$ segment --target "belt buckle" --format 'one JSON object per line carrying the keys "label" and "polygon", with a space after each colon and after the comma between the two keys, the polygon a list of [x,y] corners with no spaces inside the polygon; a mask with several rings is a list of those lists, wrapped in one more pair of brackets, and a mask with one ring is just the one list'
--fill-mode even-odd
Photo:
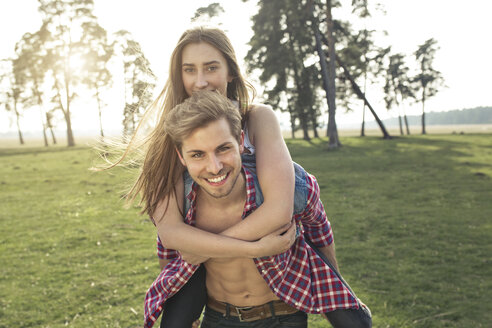
{"label": "belt buckle", "polygon": [[235,306],[235,309],[238,316],[240,322],[242,322],[245,320],[242,317],[242,312],[240,311],[248,309],[252,309],[254,307],[249,306],[245,307],[239,307]]}

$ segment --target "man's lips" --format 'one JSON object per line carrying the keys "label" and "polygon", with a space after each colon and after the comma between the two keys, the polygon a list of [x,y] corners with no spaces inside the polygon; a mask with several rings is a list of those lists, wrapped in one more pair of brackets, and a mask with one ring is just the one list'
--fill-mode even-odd
{"label": "man's lips", "polygon": [[212,178],[205,178],[206,181],[210,184],[214,186],[218,186],[224,184],[227,179],[229,175],[229,172]]}

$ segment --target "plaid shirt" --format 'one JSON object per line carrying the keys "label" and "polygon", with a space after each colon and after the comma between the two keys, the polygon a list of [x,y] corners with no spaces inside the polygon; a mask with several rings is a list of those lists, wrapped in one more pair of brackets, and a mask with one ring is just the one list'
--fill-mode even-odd
{"label": "plaid shirt", "polygon": [[[302,233],[290,249],[283,253],[273,256],[254,259],[258,271],[267,283],[274,294],[286,303],[306,313],[324,313],[339,309],[358,308],[357,302],[354,296],[342,283],[337,276],[306,243]],[[150,287],[145,298],[145,327],[152,327],[162,311],[164,302],[182,288],[199,266],[189,264],[183,260],[177,251],[165,249],[158,239],[158,257],[171,260]],[[319,186],[314,176],[306,173],[307,199],[307,204],[302,212],[293,216],[298,227],[307,234],[315,246],[322,247],[330,245],[333,241],[333,233],[319,196]],[[243,219],[257,208],[255,198],[256,192],[252,174],[243,166],[246,180],[247,197],[243,213]],[[187,196],[190,201],[191,205],[185,218],[185,223],[195,225],[196,198],[198,185],[194,183],[191,191]]]}

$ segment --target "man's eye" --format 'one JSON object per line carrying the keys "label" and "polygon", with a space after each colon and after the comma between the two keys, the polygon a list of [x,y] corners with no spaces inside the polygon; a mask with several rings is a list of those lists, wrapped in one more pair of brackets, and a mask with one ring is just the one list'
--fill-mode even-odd
{"label": "man's eye", "polygon": [[228,146],[223,146],[225,147],[221,147],[219,150],[220,152],[224,152],[230,149],[230,147]]}

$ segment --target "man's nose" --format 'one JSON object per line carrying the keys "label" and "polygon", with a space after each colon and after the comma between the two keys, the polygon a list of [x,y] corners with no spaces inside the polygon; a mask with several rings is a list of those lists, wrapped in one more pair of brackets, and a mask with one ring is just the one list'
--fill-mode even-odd
{"label": "man's nose", "polygon": [[202,89],[207,87],[208,86],[208,82],[205,75],[201,72],[199,72],[196,77],[195,86],[198,89]]}
{"label": "man's nose", "polygon": [[217,174],[222,170],[223,166],[223,165],[220,159],[216,156],[210,156],[207,169],[209,173],[216,175]]}

